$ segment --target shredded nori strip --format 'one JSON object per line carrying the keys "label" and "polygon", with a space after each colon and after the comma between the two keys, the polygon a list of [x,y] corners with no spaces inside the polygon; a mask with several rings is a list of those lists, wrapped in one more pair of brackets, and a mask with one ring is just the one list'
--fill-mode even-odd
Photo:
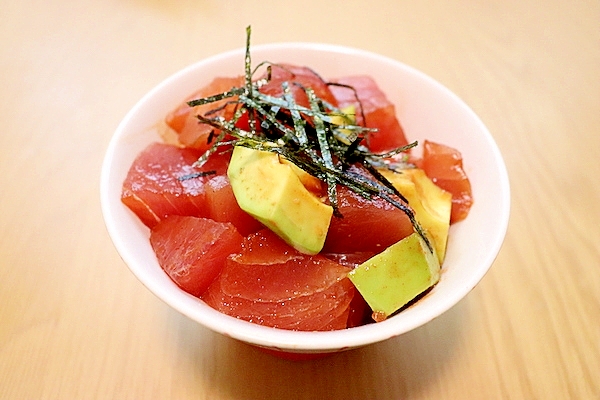
{"label": "shredded nori strip", "polygon": [[184,175],[179,177],[178,180],[183,181],[193,179],[200,177],[208,176],[217,174],[215,170],[209,170],[211,171],[206,171],[196,172]]}
{"label": "shredded nori strip", "polygon": [[[378,170],[384,168],[398,173],[407,166],[390,159],[417,145],[417,141],[382,154],[370,152],[362,143],[367,134],[376,130],[348,123],[341,125],[333,121],[335,117],[347,117],[342,110],[319,98],[311,88],[301,86],[296,82],[282,82],[282,97],[273,97],[260,92],[260,87],[271,80],[271,65],[277,65],[264,60],[253,70],[251,65],[250,42],[251,28],[247,27],[244,67],[244,86],[233,88],[223,93],[199,99],[192,100],[187,103],[190,107],[209,104],[226,99],[231,99],[224,105],[196,117],[200,123],[207,124],[215,129],[209,137],[210,147],[194,165],[202,166],[210,156],[222,146],[231,144],[276,153],[308,173],[326,183],[328,200],[336,217],[343,218],[338,208],[337,185],[343,185],[368,200],[379,197],[405,213],[410,220],[415,231],[422,237],[431,252],[433,247],[415,217],[414,213],[407,200]],[[310,108],[297,104],[291,92],[290,85],[300,86],[309,99]],[[230,120],[214,115],[231,104],[237,105],[234,115]],[[244,113],[248,115],[249,131],[234,126]],[[254,74],[264,65],[268,66],[265,78],[258,80],[254,79]],[[194,178],[193,173],[180,179]],[[329,85],[340,85],[324,82]],[[350,86],[342,85],[353,90]]]}

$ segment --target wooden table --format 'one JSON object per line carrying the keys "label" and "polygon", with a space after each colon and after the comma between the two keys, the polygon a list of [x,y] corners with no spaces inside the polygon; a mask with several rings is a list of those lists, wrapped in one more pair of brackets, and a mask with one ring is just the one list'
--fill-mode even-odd
{"label": "wooden table", "polygon": [[[398,1],[296,2],[268,1],[254,2],[129,0],[125,1],[3,0],[0,9],[0,354],[0,399],[263,399],[600,399],[600,3],[596,1]],[[480,115],[497,141],[506,161],[512,185],[512,212],[507,237],[497,261],[478,287],[444,316],[399,338],[316,361],[298,363],[281,360],[200,327],[163,304],[134,278],[117,254],[105,230],[99,206],[99,168],[111,134],[130,107],[153,86],[182,67],[209,55],[243,46],[244,27],[252,24],[254,45],[276,41],[316,41],[357,47],[387,55],[424,71],[457,93]]]}

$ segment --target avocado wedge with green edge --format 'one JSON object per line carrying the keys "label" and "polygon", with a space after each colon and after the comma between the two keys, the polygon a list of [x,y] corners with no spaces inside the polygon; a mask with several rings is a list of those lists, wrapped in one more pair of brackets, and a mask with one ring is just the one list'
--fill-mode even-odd
{"label": "avocado wedge with green edge", "polygon": [[283,162],[277,154],[271,152],[252,149],[235,145],[227,173],[236,199],[242,209],[257,219],[297,250],[307,254],[318,254],[324,245],[334,208],[325,204],[304,186],[294,166],[287,162]]}
{"label": "avocado wedge with green edge", "polygon": [[348,276],[373,311],[373,318],[377,321],[382,321],[438,282],[440,277],[440,264],[436,255],[432,252],[419,234],[413,233],[390,247],[361,264],[351,271]]}
{"label": "avocado wedge with green edge", "polygon": [[428,177],[422,169],[405,169],[401,173],[397,173],[387,170],[381,170],[382,175],[386,177],[407,200],[412,209],[414,210],[416,219],[424,230],[437,255],[440,265],[444,261],[449,233],[452,201],[452,195],[439,187]]}

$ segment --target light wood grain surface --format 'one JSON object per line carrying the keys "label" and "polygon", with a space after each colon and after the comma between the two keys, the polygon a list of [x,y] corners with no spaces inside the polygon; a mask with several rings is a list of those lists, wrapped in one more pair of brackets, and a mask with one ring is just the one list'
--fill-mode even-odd
{"label": "light wood grain surface", "polygon": [[[0,399],[564,399],[600,399],[600,1],[519,0],[495,1],[369,1],[323,2],[167,0],[0,0]],[[446,314],[423,327],[389,341],[315,361],[297,363],[277,359],[201,327],[168,308],[137,281],[118,256],[106,232],[99,207],[99,174],[104,151],[119,121],[139,98],[168,75],[199,59],[243,45],[245,25],[253,25],[253,44],[286,41],[313,41],[352,46],[384,54],[424,71],[457,93],[479,114],[494,136],[506,160],[512,187],[512,213],[506,241],[493,267],[477,288]]]}

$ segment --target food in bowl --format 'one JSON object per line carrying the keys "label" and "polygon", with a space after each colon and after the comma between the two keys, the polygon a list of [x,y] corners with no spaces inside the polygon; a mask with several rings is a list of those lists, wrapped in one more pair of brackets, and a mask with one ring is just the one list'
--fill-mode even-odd
{"label": "food in bowl", "polygon": [[121,199],[151,231],[149,240],[161,267],[179,287],[222,313],[254,323],[283,329],[312,331],[345,329],[385,320],[412,303],[438,283],[446,251],[450,224],[465,219],[472,204],[471,187],[457,149],[425,139],[421,155],[413,153],[418,142],[409,143],[397,118],[394,105],[372,78],[363,74],[324,79],[309,67],[278,63],[263,63],[262,74],[252,69],[248,43],[243,76],[219,76],[165,116],[174,143],[151,143],[138,155],[124,180]]}
{"label": "food in bowl", "polygon": [[[382,87],[393,104],[406,136],[423,144],[426,139],[461,150],[475,200],[466,219],[451,226],[440,280],[430,291],[409,307],[384,321],[341,330],[311,332],[272,328],[232,317],[217,311],[198,298],[187,293],[174,283],[159,265],[149,240],[150,230],[121,201],[122,185],[135,158],[150,144],[170,134],[171,130],[164,127],[163,117],[190,95],[190,90],[208,85],[215,76],[236,76],[244,64],[245,48],[240,48],[203,59],[175,73],[157,85],[138,101],[125,116],[116,129],[107,148],[102,168],[100,189],[102,212],[108,233],[124,263],[146,288],[173,309],[210,330],[255,346],[304,355],[342,351],[384,341],[413,330],[444,314],[472,291],[489,270],[500,249],[505,236],[510,212],[510,188],[506,168],[500,152],[490,132],[471,108],[454,93],[427,75],[397,60],[355,48],[317,43],[277,43],[253,46],[252,58],[301,65],[309,65],[328,78],[352,75],[369,75]],[[198,330],[200,341],[206,331]]]}

